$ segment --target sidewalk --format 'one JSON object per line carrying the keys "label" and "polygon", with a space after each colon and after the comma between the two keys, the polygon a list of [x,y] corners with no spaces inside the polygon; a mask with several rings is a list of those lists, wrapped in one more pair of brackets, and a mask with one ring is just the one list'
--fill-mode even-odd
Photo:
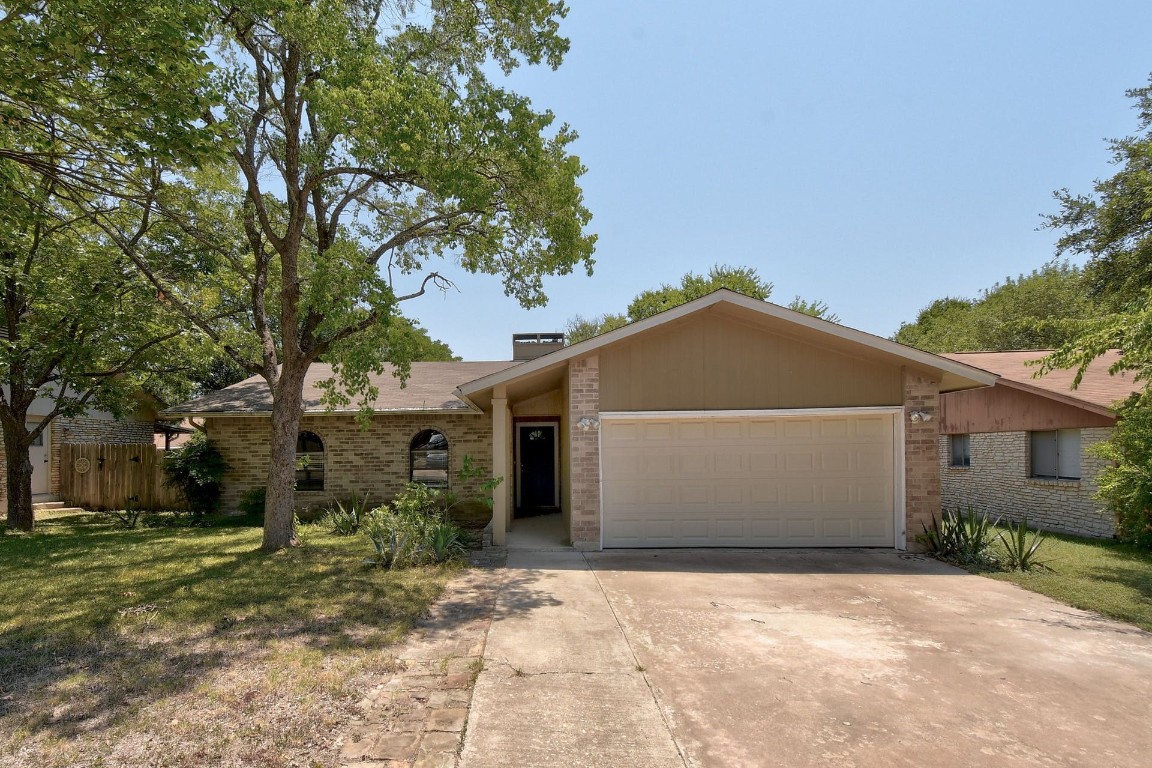
{"label": "sidewalk", "polygon": [[639,665],[595,576],[579,552],[509,549],[506,571],[484,654],[484,667],[476,684],[460,766],[464,768],[531,768],[548,766],[681,768],[685,765]]}

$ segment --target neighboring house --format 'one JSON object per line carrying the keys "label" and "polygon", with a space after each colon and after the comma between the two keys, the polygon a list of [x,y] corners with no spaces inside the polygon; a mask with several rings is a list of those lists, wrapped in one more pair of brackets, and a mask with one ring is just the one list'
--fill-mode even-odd
{"label": "neighboring house", "polygon": [[1020,522],[1025,516],[1030,526],[1087,536],[1108,537],[1115,535],[1114,518],[1094,498],[1097,475],[1106,462],[1091,453],[1091,446],[1108,438],[1117,420],[1113,406],[1141,387],[1128,372],[1110,376],[1108,369],[1119,357],[1115,351],[1095,360],[1088,368],[1079,387],[1072,389],[1075,370],[1057,370],[1036,379],[1037,366],[1028,364],[1044,357],[1049,351],[1027,351],[954,353],[944,357],[1000,375],[994,387],[945,394],[941,402],[940,460],[944,509],[973,507],[992,516]]}
{"label": "neighboring house", "polygon": [[[355,492],[388,497],[410,480],[469,494],[479,490],[479,479],[458,487],[457,474],[466,455],[486,474],[507,479],[493,492],[494,541],[502,544],[507,530],[524,516],[558,511],[573,545],[580,548],[699,546],[864,546],[905,548],[940,509],[937,415],[939,394],[993,384],[994,374],[725,290],[566,348],[545,337],[515,341],[515,357],[533,357],[522,350],[549,352],[533,359],[507,362],[415,363],[406,389],[390,374],[374,379],[380,391],[367,429],[361,430],[352,412],[325,413],[316,384],[331,374],[328,366],[314,365],[305,386],[305,408],[298,445],[297,491],[302,504]],[[270,395],[257,377],[167,411],[165,416],[200,420],[231,466],[225,479],[224,504],[233,509],[245,492],[265,484],[269,452]]]}
{"label": "neighboring house", "polygon": [[[54,498],[59,494],[61,481],[61,454],[63,445],[92,443],[121,444],[152,443],[157,410],[155,401],[142,395],[139,404],[132,415],[117,418],[110,413],[91,408],[79,417],[58,417],[51,422],[30,450],[30,459],[33,468],[32,491],[34,500]],[[30,425],[38,424],[55,406],[52,400],[39,397],[30,408],[28,419]],[[4,477],[6,470],[6,459],[2,442],[0,442],[0,477]],[[0,480],[0,504],[6,503],[6,483]]]}

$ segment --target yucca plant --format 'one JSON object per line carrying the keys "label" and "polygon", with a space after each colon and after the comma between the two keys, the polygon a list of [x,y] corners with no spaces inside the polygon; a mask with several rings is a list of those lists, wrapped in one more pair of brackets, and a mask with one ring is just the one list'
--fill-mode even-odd
{"label": "yucca plant", "polygon": [[336,500],[325,516],[326,520],[331,527],[334,534],[342,536],[348,536],[355,535],[359,530],[362,521],[369,511],[368,498],[367,493],[360,497],[354,492],[347,506],[340,500]]}
{"label": "yucca plant", "polygon": [[992,522],[986,512],[978,512],[969,505],[964,513],[957,509],[943,511],[939,520],[933,517],[930,527],[925,525],[923,534],[919,537],[932,554],[942,559],[960,563],[977,565],[990,563],[992,559],[989,554],[989,550],[995,538],[993,529],[996,523]]}
{"label": "yucca plant", "polygon": [[1019,524],[1007,523],[1007,531],[1000,532],[997,537],[1003,548],[1003,566],[1010,570],[1028,571],[1038,568],[1047,568],[1045,561],[1039,560],[1037,556],[1037,552],[1046,539],[1045,534],[1038,528],[1031,536],[1025,516]]}

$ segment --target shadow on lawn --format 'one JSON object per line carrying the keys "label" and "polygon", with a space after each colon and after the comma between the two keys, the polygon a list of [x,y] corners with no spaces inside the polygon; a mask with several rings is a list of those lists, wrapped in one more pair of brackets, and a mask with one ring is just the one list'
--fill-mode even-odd
{"label": "shadow on lawn", "polygon": [[[45,526],[41,535],[0,539],[0,560],[5,563],[6,606],[0,608],[0,733],[47,734],[66,739],[134,721],[141,707],[194,691],[215,673],[265,664],[283,641],[323,662],[329,654],[386,651],[421,617],[439,592],[444,573],[436,568],[391,572],[364,567],[360,560],[369,551],[363,541],[328,538],[295,550],[268,555],[257,550],[260,531],[236,526],[121,530],[94,519]],[[308,676],[309,667],[289,668],[284,673]]]}

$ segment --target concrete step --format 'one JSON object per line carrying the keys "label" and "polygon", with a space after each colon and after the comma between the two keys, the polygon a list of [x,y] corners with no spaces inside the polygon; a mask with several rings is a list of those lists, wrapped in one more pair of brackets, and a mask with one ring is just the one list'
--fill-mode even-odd
{"label": "concrete step", "polygon": [[89,511],[79,507],[69,507],[61,505],[57,507],[55,506],[47,508],[34,507],[33,511],[34,515],[51,512],[54,516],[56,515],[74,513],[84,513]]}
{"label": "concrete step", "polygon": [[44,501],[34,502],[32,506],[34,511],[58,510],[63,508],[67,505],[62,501],[57,501]]}

